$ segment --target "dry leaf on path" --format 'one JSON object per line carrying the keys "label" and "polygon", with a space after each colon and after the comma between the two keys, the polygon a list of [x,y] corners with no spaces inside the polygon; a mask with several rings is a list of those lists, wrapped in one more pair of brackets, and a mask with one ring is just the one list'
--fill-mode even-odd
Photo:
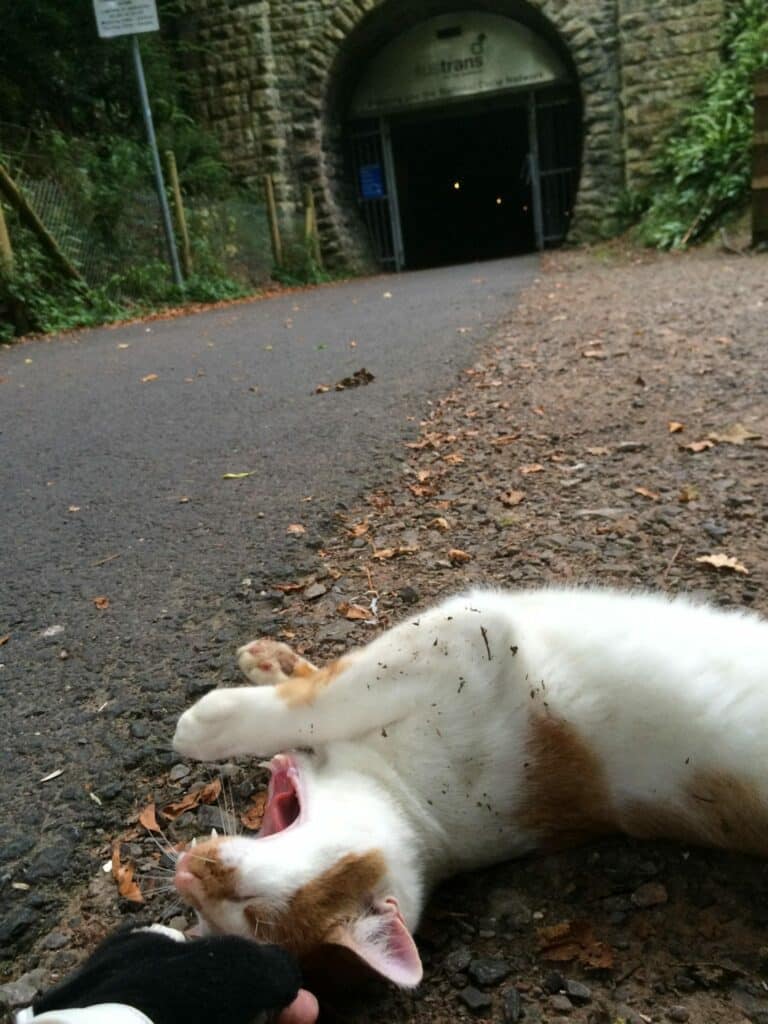
{"label": "dry leaf on path", "polygon": [[97,609],[101,610],[105,610],[110,607],[110,601],[108,597],[103,595],[92,598],[94,604]]}
{"label": "dry leaf on path", "polygon": [[0,646],[2,646],[6,644],[10,640],[11,636],[10,634],[3,635],[5,636],[0,637]]}
{"label": "dry leaf on path", "polygon": [[349,620],[366,620],[370,618],[372,614],[370,610],[358,605],[347,602],[342,602],[337,607],[337,613]]}
{"label": "dry leaf on path", "polygon": [[211,804],[217,801],[221,792],[221,780],[217,779],[187,794],[181,800],[169,804],[162,808],[163,816],[173,821],[186,811],[193,809],[201,804]]}
{"label": "dry leaf on path", "polygon": [[751,431],[740,422],[736,422],[727,426],[720,432],[709,432],[708,438],[717,443],[726,443],[741,446],[748,440],[756,440],[762,436],[758,433]]}
{"label": "dry leaf on path", "polygon": [[490,442],[494,447],[503,447],[519,440],[520,434],[507,434],[491,439]]}
{"label": "dry leaf on path", "polygon": [[253,475],[255,471],[244,471],[240,472],[226,473],[222,475],[222,479],[228,480],[235,479],[243,479]]}
{"label": "dry leaf on path", "polygon": [[412,555],[418,552],[418,546],[399,546],[401,547],[386,548],[373,551],[372,558],[379,560],[388,560],[400,556]]}
{"label": "dry leaf on path", "polygon": [[370,530],[370,522],[366,519],[365,520],[350,527],[348,531],[351,536],[356,538],[365,535]]}
{"label": "dry leaf on path", "polygon": [[503,505],[507,507],[513,507],[519,505],[525,498],[525,492],[518,490],[510,490],[502,493],[499,497]]}
{"label": "dry leaf on path", "polygon": [[611,969],[614,964],[614,954],[610,946],[596,939],[591,925],[586,920],[574,920],[543,927],[537,929],[537,939],[541,956],[544,960],[563,963],[576,961],[586,969],[599,970]]}
{"label": "dry leaf on path", "polygon": [[697,500],[700,496],[698,489],[693,484],[684,484],[681,488],[678,495],[678,501],[682,503],[686,503]]}
{"label": "dry leaf on path", "polygon": [[450,524],[446,518],[441,516],[437,516],[427,525],[431,528],[446,532],[450,530]]}
{"label": "dry leaf on path", "polygon": [[684,450],[689,451],[695,454],[705,451],[714,447],[714,441],[706,439],[705,440],[697,441],[682,445],[681,443],[680,448]]}
{"label": "dry leaf on path", "polygon": [[158,379],[158,375],[154,373],[151,373],[141,378],[141,383],[145,383],[154,381]]}
{"label": "dry leaf on path", "polygon": [[140,813],[138,817],[139,823],[145,827],[148,831],[155,832],[162,832],[157,822],[155,803],[151,801]]}
{"label": "dry leaf on path", "polygon": [[582,350],[581,356],[585,358],[590,358],[602,360],[608,358],[608,354],[601,349],[593,348]]}
{"label": "dry leaf on path", "polygon": [[544,466],[539,463],[534,463],[532,464],[526,464],[519,467],[518,470],[522,475],[528,475],[544,471]]}
{"label": "dry leaf on path", "polygon": [[286,534],[297,535],[301,535],[306,533],[306,529],[302,524],[289,524],[286,530]]}
{"label": "dry leaf on path", "polygon": [[606,446],[590,446],[585,449],[588,454],[596,456],[602,456],[611,454],[611,449]]}
{"label": "dry leaf on path", "polygon": [[660,500],[660,494],[641,486],[632,488],[635,493],[654,501]]}
{"label": "dry leaf on path", "polygon": [[668,422],[668,429],[669,433],[676,433],[680,432],[684,430],[684,424],[681,422],[672,420]]}
{"label": "dry leaf on path", "polygon": [[251,802],[244,812],[240,816],[240,820],[244,827],[252,831],[255,831],[261,828],[262,823],[267,801],[267,791],[262,791],[257,793],[252,797]]}
{"label": "dry leaf on path", "polygon": [[695,559],[696,562],[709,565],[715,568],[729,569],[744,574],[749,574],[749,570],[734,557],[722,553],[700,556]]}
{"label": "dry leaf on path", "polygon": [[133,876],[134,869],[132,865],[121,863],[120,850],[121,843],[118,839],[113,845],[112,856],[112,874],[117,884],[120,896],[128,901],[136,903],[144,903],[144,898]]}
{"label": "dry leaf on path", "polygon": [[461,549],[455,548],[451,548],[448,552],[448,556],[451,562],[458,564],[470,561],[472,558],[471,554]]}

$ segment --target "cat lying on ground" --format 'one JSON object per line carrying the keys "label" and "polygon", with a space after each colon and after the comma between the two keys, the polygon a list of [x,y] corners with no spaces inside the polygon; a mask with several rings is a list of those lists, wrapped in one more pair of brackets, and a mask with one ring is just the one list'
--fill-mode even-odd
{"label": "cat lying on ground", "polygon": [[255,686],[211,691],[180,717],[174,742],[178,752],[208,761],[243,754],[275,755],[261,836],[212,838],[183,854],[177,865],[176,886],[210,934],[229,933],[283,945],[301,957],[327,943],[345,945],[385,977],[404,987],[417,984],[423,972],[412,936],[430,889],[443,877],[539,849],[555,848],[617,830],[639,837],[667,837],[766,856],[768,846],[768,623],[749,613],[728,612],[660,596],[574,589],[508,593],[479,591],[458,596],[401,624],[319,670],[282,643],[260,639],[237,652],[240,667]]}
{"label": "cat lying on ground", "polygon": [[283,950],[231,936],[222,936],[186,942],[182,933],[156,924],[150,927],[116,932],[104,941],[77,971],[37,999],[32,1007],[17,1013],[16,1024],[32,1021],[42,1024],[192,1024],[197,1021],[207,1024],[253,1024],[268,1011],[281,1012],[277,1024],[313,1024],[317,1016],[317,1003],[312,995],[300,988],[300,971],[294,959]]}

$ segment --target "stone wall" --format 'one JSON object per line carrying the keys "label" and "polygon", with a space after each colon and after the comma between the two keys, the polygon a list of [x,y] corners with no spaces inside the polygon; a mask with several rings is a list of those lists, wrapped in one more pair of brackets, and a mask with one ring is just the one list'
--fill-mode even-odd
{"label": "stone wall", "polygon": [[366,59],[407,24],[445,10],[474,7],[524,19],[546,32],[569,58],[582,93],[584,135],[580,186],[571,232],[573,240],[595,236],[604,226],[612,204],[626,187],[637,187],[646,177],[654,150],[677,111],[686,104],[703,74],[717,58],[717,42],[724,0],[514,0],[317,0],[251,0],[196,0],[193,31],[204,47],[198,70],[201,115],[219,136],[225,157],[244,180],[257,183],[267,171],[273,175],[279,206],[287,218],[297,210],[304,185],[314,190],[324,253],[331,259],[353,263],[362,258],[365,246],[361,225],[345,180],[342,149],[342,113],[351,82]]}

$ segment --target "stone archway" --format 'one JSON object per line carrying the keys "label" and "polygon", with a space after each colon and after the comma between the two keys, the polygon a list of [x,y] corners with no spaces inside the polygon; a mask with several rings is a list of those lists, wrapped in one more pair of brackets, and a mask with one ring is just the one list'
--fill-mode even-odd
{"label": "stone archway", "polygon": [[[366,61],[406,26],[436,13],[468,9],[467,2],[426,0],[416,8],[402,0],[381,0],[377,3],[343,0],[330,17],[328,25],[307,50],[307,89],[296,99],[294,136],[299,169],[303,182],[312,186],[317,198],[324,245],[330,257],[362,253],[360,222],[350,193],[344,184],[350,175],[344,165],[343,122],[345,105]],[[480,10],[516,18],[550,41],[571,66],[582,104],[583,147],[580,183],[570,235],[575,239],[587,233],[595,234],[595,227],[606,214],[606,198],[619,195],[624,180],[619,98],[619,79],[614,50],[605,44],[617,38],[613,3],[595,4],[586,18],[581,0],[494,0],[470,5]]]}

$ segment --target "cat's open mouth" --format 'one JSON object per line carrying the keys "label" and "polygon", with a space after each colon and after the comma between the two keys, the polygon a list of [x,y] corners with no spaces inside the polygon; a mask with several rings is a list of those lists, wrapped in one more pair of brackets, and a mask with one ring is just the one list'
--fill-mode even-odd
{"label": "cat's open mouth", "polygon": [[287,830],[301,819],[303,807],[300,773],[296,760],[289,754],[278,754],[268,763],[271,775],[267,796],[267,801],[258,838],[264,838]]}

